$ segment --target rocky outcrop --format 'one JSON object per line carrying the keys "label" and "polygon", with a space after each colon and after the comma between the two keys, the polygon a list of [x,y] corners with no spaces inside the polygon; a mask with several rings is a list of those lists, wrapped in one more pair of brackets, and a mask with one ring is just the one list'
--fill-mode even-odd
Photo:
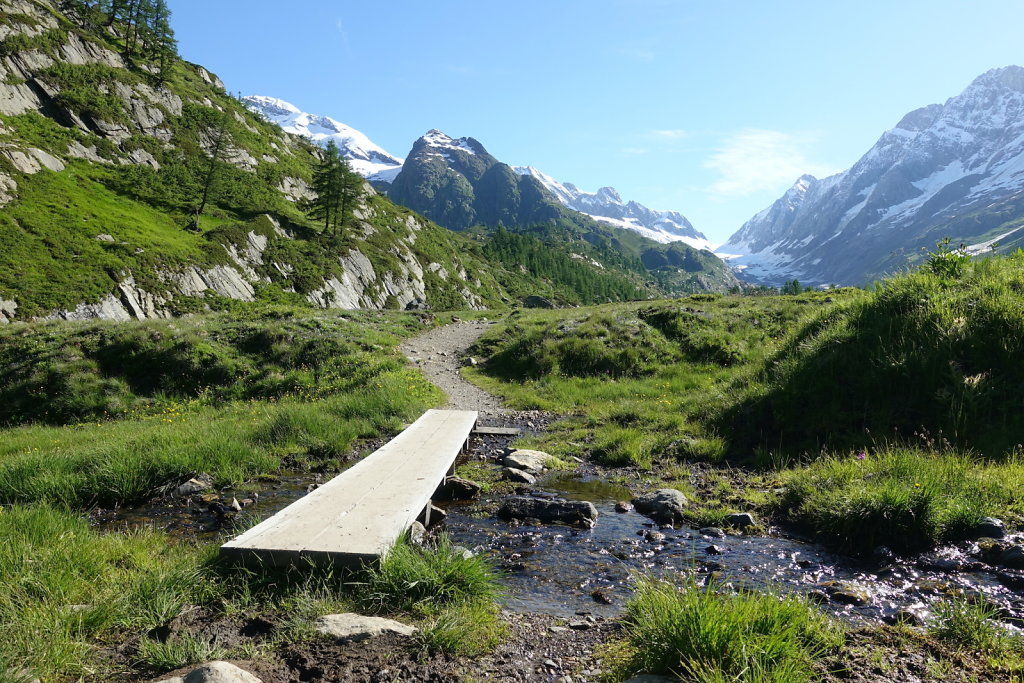
{"label": "rocky outcrop", "polygon": [[8,301],[0,298],[0,323],[10,323],[14,318],[18,305],[15,301]]}

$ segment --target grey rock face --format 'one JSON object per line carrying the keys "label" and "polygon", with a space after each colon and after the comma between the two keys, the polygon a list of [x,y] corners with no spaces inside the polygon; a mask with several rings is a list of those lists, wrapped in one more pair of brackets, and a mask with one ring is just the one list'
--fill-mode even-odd
{"label": "grey rock face", "polygon": [[0,323],[9,323],[14,319],[18,306],[17,302],[0,299]]}
{"label": "grey rock face", "polygon": [[584,501],[571,501],[542,499],[522,497],[513,497],[506,500],[497,513],[500,518],[524,520],[535,519],[543,523],[552,523],[591,528],[597,523],[598,511],[592,503]]}
{"label": "grey rock face", "polygon": [[318,633],[343,641],[356,642],[387,633],[393,633],[403,636],[410,636],[417,632],[417,628],[392,620],[378,617],[368,616],[350,613],[323,616],[316,621],[315,628]]}
{"label": "grey rock face", "polygon": [[635,497],[632,502],[638,512],[647,516],[660,524],[669,524],[674,525],[680,523],[684,520],[685,511],[689,503],[685,496],[679,491],[675,489],[661,489]]}

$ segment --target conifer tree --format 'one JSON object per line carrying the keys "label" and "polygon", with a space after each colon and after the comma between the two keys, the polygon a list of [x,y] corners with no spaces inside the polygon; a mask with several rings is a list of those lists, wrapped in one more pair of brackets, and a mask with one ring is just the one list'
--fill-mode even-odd
{"label": "conifer tree", "polygon": [[314,172],[312,188],[317,196],[310,204],[308,210],[309,215],[316,220],[323,221],[325,233],[341,234],[346,223],[350,221],[362,192],[362,179],[350,167],[334,140],[329,140],[321,161]]}

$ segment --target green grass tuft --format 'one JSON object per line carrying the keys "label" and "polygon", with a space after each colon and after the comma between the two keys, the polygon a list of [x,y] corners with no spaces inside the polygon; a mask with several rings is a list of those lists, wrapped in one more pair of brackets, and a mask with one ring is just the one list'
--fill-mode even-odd
{"label": "green grass tuft", "polygon": [[823,655],[842,646],[842,629],[804,600],[771,593],[727,593],[718,585],[698,586],[692,578],[680,584],[642,578],[633,597],[627,605],[624,620],[629,653],[622,665],[624,675],[640,672],[678,676],[684,680],[711,683],[723,683],[727,681],[794,683],[818,679],[815,664]]}

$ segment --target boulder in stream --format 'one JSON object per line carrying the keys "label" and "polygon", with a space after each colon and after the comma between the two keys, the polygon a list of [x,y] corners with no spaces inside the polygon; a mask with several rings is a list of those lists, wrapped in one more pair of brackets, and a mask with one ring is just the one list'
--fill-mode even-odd
{"label": "boulder in stream", "polygon": [[503,476],[506,480],[518,483],[523,483],[531,485],[536,483],[536,476],[525,470],[509,467],[505,467],[502,471]]}
{"label": "boulder in stream", "polygon": [[675,489],[665,489],[657,490],[635,497],[632,502],[636,510],[660,524],[667,524],[674,525],[683,522],[685,511],[689,503],[683,493]]}
{"label": "boulder in stream", "polygon": [[507,467],[523,470],[536,474],[541,472],[547,467],[547,463],[553,458],[549,454],[542,451],[526,449],[516,449],[503,458],[502,464]]}
{"label": "boulder in stream", "polygon": [[471,500],[477,498],[481,492],[481,486],[475,482],[456,476],[446,477],[445,481],[435,492],[432,499],[442,501],[458,501]]}
{"label": "boulder in stream", "polygon": [[511,497],[506,500],[496,514],[503,519],[536,519],[543,523],[563,524],[591,529],[596,523],[598,512],[596,508],[592,503],[585,501],[571,501],[521,497]]}
{"label": "boulder in stream", "polygon": [[750,513],[735,513],[727,515],[724,519],[724,522],[726,526],[744,530],[750,527],[756,526],[757,522],[754,516]]}

